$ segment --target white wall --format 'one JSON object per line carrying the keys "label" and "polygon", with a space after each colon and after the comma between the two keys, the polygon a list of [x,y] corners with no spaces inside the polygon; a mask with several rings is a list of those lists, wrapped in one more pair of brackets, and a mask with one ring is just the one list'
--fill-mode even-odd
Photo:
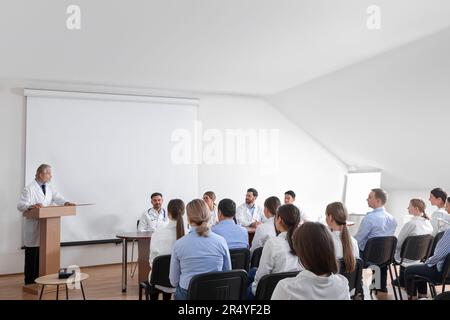
{"label": "white wall", "polygon": [[[221,96],[200,96],[199,118],[205,128],[230,129],[280,129],[280,142],[279,146],[280,162],[280,173],[262,176],[257,165],[199,165],[199,190],[213,189],[219,198],[228,197],[235,199],[238,203],[243,202],[246,189],[251,186],[260,190],[260,204],[268,196],[275,195],[282,197],[286,189],[295,189],[303,207],[312,217],[322,215],[325,207],[328,202],[342,199],[344,181],[345,167],[307,135],[265,101],[256,98]],[[0,274],[18,273],[23,271],[23,250],[21,250],[21,217],[16,208],[18,197],[24,185],[25,129],[25,101],[21,93],[24,85],[17,85],[12,82],[0,82],[0,138],[2,149],[0,160],[0,174],[3,178],[4,183],[0,185]],[[62,247],[61,265],[76,264],[82,266],[115,263],[121,262],[121,246],[112,244],[73,247]]]}

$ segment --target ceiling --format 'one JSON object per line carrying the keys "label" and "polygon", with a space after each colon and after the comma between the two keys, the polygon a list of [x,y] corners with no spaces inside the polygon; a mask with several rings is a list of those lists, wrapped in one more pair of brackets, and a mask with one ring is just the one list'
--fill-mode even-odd
{"label": "ceiling", "polygon": [[358,0],[134,0],[127,1],[111,0],[76,0],[81,9],[81,30],[66,29],[66,9],[73,1],[53,0],[3,0],[0,5],[0,78],[28,79],[87,84],[97,84],[138,88],[152,88],[249,95],[271,95],[306,82],[438,31],[450,25],[450,2],[446,0],[377,0],[381,10],[381,31],[367,30],[367,8],[374,1]]}

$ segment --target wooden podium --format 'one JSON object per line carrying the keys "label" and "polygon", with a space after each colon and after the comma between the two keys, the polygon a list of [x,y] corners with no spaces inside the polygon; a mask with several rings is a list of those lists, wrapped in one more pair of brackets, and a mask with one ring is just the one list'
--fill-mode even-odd
{"label": "wooden podium", "polygon": [[[40,236],[39,259],[39,273],[40,277],[50,274],[58,273],[60,268],[60,229],[61,217],[66,216],[72,216],[76,215],[76,206],[50,206],[41,208],[24,211],[23,216],[29,219],[39,219]],[[24,291],[37,294],[37,286],[24,286]]]}

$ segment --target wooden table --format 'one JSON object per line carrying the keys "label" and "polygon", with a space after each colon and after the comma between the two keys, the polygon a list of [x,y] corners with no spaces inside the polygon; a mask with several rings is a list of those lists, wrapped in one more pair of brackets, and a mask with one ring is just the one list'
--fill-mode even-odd
{"label": "wooden table", "polygon": [[245,227],[243,228],[247,229],[248,234],[249,238],[249,247],[251,247],[253,239],[255,234],[256,228],[252,227]]}
{"label": "wooden table", "polygon": [[82,291],[83,299],[86,300],[83,285],[83,281],[89,278],[89,275],[85,273],[79,273],[79,275],[64,279],[59,279],[57,274],[52,274],[40,277],[35,280],[36,284],[42,285],[41,294],[40,292],[39,300],[42,300],[42,296],[44,291],[45,286],[49,286],[53,285],[57,287],[56,294],[56,301],[59,297],[59,286],[61,285],[65,286],[66,294],[66,300],[68,300],[68,284],[73,284],[80,283],[81,291]]}
{"label": "wooden table", "polygon": [[122,239],[122,292],[127,292],[127,257],[127,241],[137,240],[138,244],[138,276],[139,282],[143,282],[148,280],[148,276],[150,271],[149,263],[149,259],[150,243],[152,232],[129,232],[116,235],[117,238]]}

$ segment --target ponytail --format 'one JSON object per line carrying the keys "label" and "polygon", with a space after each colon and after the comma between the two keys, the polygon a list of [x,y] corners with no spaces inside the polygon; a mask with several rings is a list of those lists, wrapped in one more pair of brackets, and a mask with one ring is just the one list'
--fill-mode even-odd
{"label": "ponytail", "polygon": [[[294,231],[296,230],[299,224],[300,220],[300,211],[296,206],[291,204],[287,204],[279,207],[277,211],[276,218],[273,220],[275,221],[277,217],[281,217],[282,222],[287,229],[287,234],[286,239],[289,245],[291,254],[296,255],[296,251],[294,247],[293,240]],[[275,227],[275,229],[278,235],[279,233]]]}
{"label": "ponytail", "polygon": [[196,231],[199,236],[206,237],[208,236],[209,230],[208,224],[210,217],[210,212],[208,207],[204,201],[200,199],[195,199],[188,203],[186,208],[189,219],[192,223],[196,225]]}
{"label": "ponytail", "polygon": [[343,250],[343,259],[346,273],[350,273],[354,271],[356,266],[356,260],[353,254],[352,247],[351,236],[348,229],[346,225],[343,225],[343,228],[341,232],[341,239]]}

